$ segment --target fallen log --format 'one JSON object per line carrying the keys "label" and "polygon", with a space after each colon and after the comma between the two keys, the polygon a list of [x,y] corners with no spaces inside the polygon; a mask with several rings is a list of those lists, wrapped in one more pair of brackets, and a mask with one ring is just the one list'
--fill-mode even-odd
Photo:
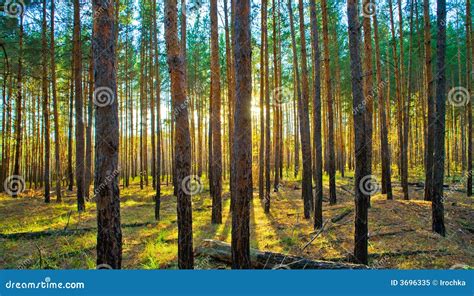
{"label": "fallen log", "polygon": [[[34,232],[22,232],[6,234],[0,234],[0,239],[35,239],[43,237],[52,236],[58,236],[75,235],[97,230],[97,227],[84,227],[86,228],[68,229],[54,230],[50,230]],[[132,227],[130,228],[139,227],[143,227],[149,225],[156,225],[156,223],[145,222],[143,223],[138,223],[122,224],[121,227],[125,228]]]}
{"label": "fallen log", "polygon": [[377,232],[371,233],[369,233],[369,239],[372,239],[378,237],[393,236],[401,234],[404,234],[408,232],[413,232],[416,230],[412,229],[403,229],[399,231]]}
{"label": "fallen log", "polygon": [[[356,264],[341,262],[336,262],[317,260],[312,260],[307,258],[266,251],[262,251],[255,249],[250,249],[250,253],[252,268],[259,269],[367,269],[367,265]],[[207,256],[219,261],[231,264],[231,244],[221,241],[206,239],[195,251],[196,256]]]}
{"label": "fallen log", "polygon": [[[391,252],[373,253],[369,253],[369,259],[377,259],[387,257],[394,257],[413,256],[427,254],[435,256],[444,255],[453,255],[448,250],[442,249],[441,250],[437,249],[431,250],[418,250],[396,251]],[[346,261],[350,261],[354,259],[352,254],[348,254],[348,256],[341,257],[325,258],[325,260],[329,260],[332,262]]]}

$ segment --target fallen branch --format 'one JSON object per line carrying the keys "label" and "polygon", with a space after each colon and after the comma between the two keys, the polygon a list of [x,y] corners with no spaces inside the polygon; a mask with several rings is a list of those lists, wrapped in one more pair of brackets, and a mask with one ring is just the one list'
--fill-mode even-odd
{"label": "fallen branch", "polygon": [[[367,265],[356,264],[341,262],[336,262],[317,260],[312,260],[307,258],[266,251],[262,251],[254,249],[250,249],[250,257],[252,268],[259,269],[367,269]],[[195,254],[199,256],[207,256],[219,261],[230,264],[232,260],[231,257],[231,245],[225,242],[207,239],[195,250]]]}
{"label": "fallen branch", "polygon": [[[446,250],[438,250],[434,249],[436,250],[415,250],[401,251],[393,252],[373,253],[369,253],[369,258],[372,259],[377,259],[387,257],[392,257],[411,256],[424,254],[437,255],[451,255],[451,253]],[[343,257],[339,257],[325,258],[325,260],[329,260],[334,262],[345,261],[352,261],[353,259],[352,253],[347,256]]]}
{"label": "fallen branch", "polygon": [[[7,234],[0,234],[0,238],[9,239],[33,239],[50,236],[56,236],[75,235],[93,231],[95,231],[98,229],[95,227],[89,227],[85,228],[72,229],[54,230],[50,230],[34,232],[23,232]],[[154,221],[153,223],[147,222],[142,223],[121,224],[121,228],[128,228],[143,227],[149,224],[154,225]]]}
{"label": "fallen branch", "polygon": [[409,232],[413,232],[416,230],[412,229],[403,229],[405,230],[395,231],[383,232],[379,232],[369,233],[369,239],[372,239],[376,237],[392,236],[402,234]]}

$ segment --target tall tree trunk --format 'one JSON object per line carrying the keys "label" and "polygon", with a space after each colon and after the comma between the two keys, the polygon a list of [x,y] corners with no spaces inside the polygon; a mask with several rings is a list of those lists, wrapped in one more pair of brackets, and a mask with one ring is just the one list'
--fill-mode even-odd
{"label": "tall tree trunk", "polygon": [[56,87],[56,76],[55,53],[55,12],[55,0],[51,0],[51,13],[50,46],[51,80],[51,89],[53,104],[53,108],[54,124],[55,128],[54,132],[55,144],[55,171],[56,193],[56,202],[62,202],[61,185],[61,171],[60,148],[60,132],[58,108],[59,105],[57,96]]}
{"label": "tall tree trunk", "polygon": [[44,156],[44,172],[43,176],[45,184],[44,189],[44,199],[45,203],[50,203],[50,132],[49,109],[48,84],[47,72],[47,45],[46,36],[47,32],[46,11],[46,0],[43,0],[43,8],[42,31],[42,100],[43,104],[44,136],[44,147],[45,151]]}
{"label": "tall tree trunk", "polygon": [[434,81],[432,75],[432,66],[431,43],[431,29],[429,9],[429,0],[423,0],[424,16],[424,26],[425,70],[425,80],[427,100],[428,110],[428,117],[425,147],[425,183],[424,200],[428,201],[432,200],[433,178],[433,164],[434,130],[435,112],[434,85]]}
{"label": "tall tree trunk", "polygon": [[154,12],[153,23],[155,30],[154,36],[155,56],[155,65],[156,85],[155,89],[156,93],[156,114],[157,144],[156,151],[157,155],[156,166],[156,184],[155,207],[155,220],[160,220],[161,190],[161,168],[162,170],[161,161],[162,160],[161,153],[162,146],[161,137],[161,83],[159,61],[159,50],[157,37],[157,33],[156,4],[156,0],[154,0]]}
{"label": "tall tree trunk", "polygon": [[275,162],[274,169],[274,191],[277,192],[279,188],[280,178],[280,168],[282,164],[281,153],[282,149],[280,128],[281,118],[281,105],[283,102],[281,101],[280,92],[281,89],[280,70],[278,63],[278,51],[279,41],[277,38],[277,14],[278,8],[276,5],[275,0],[272,0],[272,14],[273,22],[272,20],[273,30],[273,47],[274,81],[274,111],[274,148],[275,154],[274,158]]}
{"label": "tall tree trunk", "polygon": [[317,17],[315,0],[310,0],[311,35],[312,46],[313,68],[313,143],[315,151],[314,170],[315,190],[314,221],[314,228],[317,229],[322,227],[323,223],[322,211],[323,191],[322,151],[321,128],[321,79],[319,38]]}
{"label": "tall tree trunk", "polygon": [[334,136],[334,123],[332,89],[331,80],[330,65],[329,44],[328,17],[327,0],[321,0],[322,12],[322,26],[323,34],[324,56],[325,79],[326,85],[328,116],[328,144],[327,148],[328,152],[328,170],[330,182],[330,196],[329,200],[331,205],[336,204],[336,191],[335,168]]}
{"label": "tall tree trunk", "polygon": [[100,90],[107,90],[110,99],[106,105],[97,106],[95,114],[95,132],[96,136],[95,151],[95,182],[97,206],[97,223],[98,227],[97,242],[97,262],[98,266],[105,264],[114,269],[120,269],[122,258],[122,236],[120,218],[119,168],[118,164],[119,146],[119,125],[116,77],[116,68],[115,33],[117,29],[114,20],[114,12],[117,8],[115,4],[111,4],[98,0],[93,0],[93,9],[95,18],[93,30],[94,87],[98,96]]}
{"label": "tall tree trunk", "polygon": [[353,97],[353,101],[354,115],[355,153],[356,158],[355,173],[355,205],[356,209],[355,222],[354,249],[354,256],[358,263],[364,264],[368,264],[368,196],[364,187],[364,183],[369,173],[368,163],[369,151],[367,135],[366,108],[364,104],[363,83],[363,78],[360,49],[360,27],[358,19],[357,6],[357,0],[347,0],[347,6],[349,33],[349,43],[351,67],[351,81]]}
{"label": "tall tree trunk", "polygon": [[235,71],[235,92],[236,98],[234,114],[234,129],[232,169],[234,173],[233,185],[232,234],[231,246],[232,250],[232,269],[247,269],[251,268],[250,256],[250,203],[253,194],[252,177],[252,163],[251,94],[252,94],[251,59],[250,0],[241,0],[239,1],[233,1],[235,12],[235,21],[233,22],[235,29],[233,36]]}
{"label": "tall tree trunk", "polygon": [[76,153],[76,178],[77,200],[78,211],[80,212],[85,211],[84,188],[84,133],[83,110],[82,85],[82,63],[81,40],[80,6],[79,0],[74,0],[74,40],[73,44],[74,60],[74,68],[75,112],[75,116],[76,124],[75,131],[76,145],[75,149]]}
{"label": "tall tree trunk", "polygon": [[269,87],[265,85],[265,34],[268,33],[264,29],[266,22],[266,9],[263,8],[265,4],[262,1],[261,18],[261,35],[260,58],[260,102],[259,106],[260,110],[260,136],[259,159],[259,198],[264,199],[265,188],[264,184],[265,160],[265,116],[264,109],[265,89]]}
{"label": "tall tree trunk", "polygon": [[191,197],[185,187],[186,180],[189,180],[191,167],[191,152],[187,102],[186,91],[185,63],[181,48],[185,44],[180,44],[177,32],[177,5],[176,0],[165,0],[165,35],[171,81],[171,90],[173,105],[180,108],[180,110],[175,117],[176,124],[175,131],[175,165],[178,206],[177,204],[178,222],[178,266],[182,269],[192,269],[194,264],[193,252],[192,217],[192,212]]}
{"label": "tall tree trunk", "polygon": [[[365,119],[366,123],[367,165],[368,175],[371,175],[372,169],[372,141],[373,125],[372,120],[374,103],[373,70],[372,40],[371,25],[371,20],[370,16],[364,16],[362,21],[364,37],[364,49],[363,74],[364,80],[363,89],[363,93],[365,100]],[[371,0],[363,0],[363,7],[373,5]],[[370,194],[368,200],[368,206],[370,206]]]}
{"label": "tall tree trunk", "polygon": [[93,102],[94,92],[94,87],[93,83],[94,79],[93,74],[94,67],[93,56],[93,50],[91,47],[91,56],[89,66],[89,77],[88,81],[89,85],[88,110],[87,122],[86,133],[86,143],[85,160],[86,164],[85,169],[85,196],[87,201],[89,199],[90,191],[90,187],[92,180],[92,124],[93,108],[94,100]]}
{"label": "tall tree trunk", "polygon": [[[226,72],[228,87],[228,107],[229,119],[228,123],[229,135],[228,137],[229,141],[229,160],[233,159],[232,154],[232,144],[234,131],[233,128],[234,121],[233,114],[234,110],[235,92],[235,88],[233,68],[233,63],[230,30],[228,15],[227,0],[224,0],[224,16],[225,34],[226,56]],[[230,168],[229,171],[229,180],[232,180],[234,173]],[[231,181],[229,182],[230,188],[230,195],[233,192],[232,188],[233,182]],[[198,140],[200,132],[198,128]],[[198,143],[201,145],[201,142]]]}
{"label": "tall tree trunk", "polygon": [[[473,31],[471,17],[471,4],[470,0],[466,0],[466,46],[467,70],[467,85],[468,91],[470,94],[472,89],[471,87],[474,77],[474,71],[472,63],[472,59],[474,55],[473,35]],[[467,182],[466,184],[467,188],[466,192],[468,197],[472,197],[473,177],[473,173],[472,166],[473,160],[472,156],[473,152],[473,131],[472,108],[472,97],[468,102],[467,106],[468,120],[468,133],[467,172]]]}
{"label": "tall tree trunk", "polygon": [[379,35],[377,14],[374,14],[373,17],[376,60],[377,91],[378,101],[380,133],[380,146],[381,148],[380,153],[382,165],[382,193],[387,195],[387,199],[393,199],[391,180],[391,165],[390,156],[391,154],[388,139],[388,134],[386,110],[386,100],[384,97],[383,87],[386,83],[382,79],[382,71],[381,56],[379,40]]}
{"label": "tall tree trunk", "polygon": [[211,84],[211,100],[212,108],[211,119],[212,141],[212,148],[213,156],[211,161],[212,173],[212,189],[212,223],[222,224],[222,201],[221,197],[222,187],[222,173],[221,120],[221,98],[220,75],[218,33],[217,0],[211,0]]}
{"label": "tall tree trunk", "polygon": [[445,152],[445,125],[446,103],[446,78],[445,73],[446,37],[446,0],[437,0],[437,64],[436,87],[436,110],[434,138],[433,171],[433,184],[432,207],[432,230],[445,237],[444,212],[443,195]]}
{"label": "tall tree trunk", "polygon": [[[16,134],[16,142],[15,157],[13,169],[13,175],[18,176],[21,174],[20,169],[21,156],[22,140],[22,103],[22,70],[23,48],[23,14],[21,14],[20,17],[19,43],[18,63],[17,86],[16,116],[15,128]],[[12,197],[16,197],[18,192],[14,189]]]}
{"label": "tall tree trunk", "polygon": [[[68,133],[68,165],[67,169],[68,185],[68,190],[71,191],[73,190],[74,182],[74,177],[72,159],[73,142],[72,138],[73,128],[73,116],[74,94],[74,71],[72,68],[70,85],[69,102],[69,110]],[[72,65],[74,65],[74,55],[72,58]]]}
{"label": "tall tree trunk", "polygon": [[269,55],[268,32],[267,20],[268,10],[268,0],[263,0],[263,5],[262,9],[264,10],[264,17],[263,21],[264,25],[262,29],[265,33],[264,44],[265,51],[264,55],[265,57],[264,61],[265,69],[265,204],[264,209],[265,213],[269,213],[270,209],[270,170],[271,154],[270,121],[270,103],[269,64]]}
{"label": "tall tree trunk", "polygon": [[306,43],[306,39],[304,19],[304,11],[303,0],[299,0],[299,6],[298,4],[300,20],[299,25],[300,31],[301,53],[301,82],[302,90],[301,101],[299,105],[299,112],[303,161],[303,176],[302,191],[304,203],[304,215],[306,219],[310,219],[310,213],[312,210],[313,205],[312,184],[312,160],[309,118],[309,92],[308,73],[307,64]]}

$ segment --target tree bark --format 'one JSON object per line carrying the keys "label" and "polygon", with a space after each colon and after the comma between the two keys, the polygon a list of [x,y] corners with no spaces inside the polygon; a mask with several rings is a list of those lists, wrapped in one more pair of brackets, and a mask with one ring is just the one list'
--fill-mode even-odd
{"label": "tree bark", "polygon": [[424,39],[425,47],[425,78],[428,112],[428,117],[425,146],[425,183],[424,200],[428,201],[432,200],[433,178],[433,164],[434,130],[434,123],[436,114],[435,107],[434,92],[433,94],[434,86],[433,87],[434,81],[432,77],[432,66],[431,43],[431,29],[429,9],[429,0],[423,0],[424,16]]}
{"label": "tree bark", "polygon": [[42,100],[43,104],[44,136],[44,172],[43,176],[45,184],[44,187],[44,199],[45,203],[50,203],[50,132],[49,109],[48,84],[47,72],[47,44],[46,37],[47,33],[46,10],[46,0],[43,0],[43,4],[42,33]]}
{"label": "tree bark", "polygon": [[377,92],[378,100],[380,140],[381,149],[380,151],[382,171],[382,193],[387,195],[387,199],[393,199],[391,180],[391,153],[388,138],[387,118],[386,111],[386,100],[384,97],[384,86],[386,83],[382,79],[382,71],[381,56],[379,40],[379,35],[377,14],[373,15],[376,60],[376,71],[378,90]]}
{"label": "tree bark", "polygon": [[347,7],[349,34],[349,44],[351,67],[351,80],[353,99],[353,104],[354,114],[355,154],[356,161],[355,170],[355,206],[356,210],[355,221],[354,248],[354,256],[357,262],[363,264],[368,264],[368,196],[364,189],[364,177],[368,176],[369,171],[368,166],[368,157],[369,157],[366,132],[367,133],[366,109],[364,104],[363,83],[361,58],[360,49],[360,27],[358,19],[357,6],[357,0],[347,0]]}
{"label": "tree bark", "polygon": [[51,80],[51,91],[53,103],[53,108],[54,124],[55,128],[54,132],[55,144],[55,171],[56,193],[56,202],[62,202],[61,183],[61,171],[60,148],[60,129],[59,122],[58,105],[59,107],[56,88],[56,67],[55,62],[55,38],[54,34],[55,30],[55,0],[51,0],[51,15],[50,44]]}
{"label": "tree bark", "polygon": [[314,221],[314,228],[319,230],[323,225],[322,209],[323,193],[323,182],[322,159],[321,121],[321,91],[320,56],[319,39],[315,0],[310,0],[310,9],[312,45],[313,69],[313,144],[315,151],[314,170],[315,188]]}
{"label": "tree bark", "polygon": [[167,60],[170,72],[171,82],[171,91],[173,106],[180,110],[175,117],[175,141],[174,145],[175,153],[175,167],[177,191],[178,237],[178,265],[180,269],[192,269],[194,265],[192,233],[192,212],[191,197],[185,188],[186,178],[189,178],[191,173],[191,150],[188,115],[188,106],[186,92],[185,62],[181,47],[186,45],[180,43],[177,32],[177,0],[165,0],[165,36],[168,59]]}
{"label": "tree bark", "polygon": [[445,126],[446,104],[446,78],[445,73],[446,37],[446,0],[437,0],[437,64],[436,87],[436,111],[434,135],[433,174],[432,216],[432,230],[440,235],[445,236],[444,214],[443,193],[444,168],[445,158]]}
{"label": "tree bark", "polygon": [[222,158],[221,135],[221,94],[220,75],[218,33],[217,0],[211,0],[211,84],[211,97],[212,111],[211,118],[212,140],[212,149],[213,155],[211,164],[213,173],[212,184],[213,189],[212,204],[212,223],[218,224],[222,223]]}
{"label": "tree bark", "polygon": [[235,93],[234,128],[232,169],[234,173],[232,198],[233,196],[232,215],[232,241],[231,245],[232,265],[232,269],[247,269],[251,268],[250,248],[250,203],[253,194],[252,177],[252,164],[251,93],[252,95],[251,56],[250,0],[245,0],[235,1],[233,1],[235,15],[233,36],[235,69],[234,75],[235,79]]}
{"label": "tree bark", "polygon": [[84,132],[82,86],[82,62],[81,39],[81,31],[80,8],[79,0],[74,0],[74,40],[73,44],[74,60],[74,74],[75,106],[75,119],[76,123],[75,130],[76,146],[75,144],[76,160],[76,177],[77,203],[78,211],[81,212],[85,211],[84,188]]}
{"label": "tree bark", "polygon": [[122,236],[120,220],[120,204],[119,177],[120,169],[118,165],[119,145],[119,128],[116,74],[117,64],[115,46],[115,34],[117,29],[114,20],[114,13],[117,8],[115,4],[109,4],[99,0],[93,0],[93,10],[95,18],[93,32],[94,85],[98,96],[100,95],[98,89],[108,90],[109,99],[108,104],[99,106],[96,102],[95,125],[96,142],[95,147],[95,181],[97,208],[97,223],[98,227],[97,242],[97,265],[106,264],[115,269],[120,269],[122,260]]}
{"label": "tree bark", "polygon": [[327,94],[328,134],[328,144],[327,148],[328,152],[328,170],[330,182],[330,196],[329,200],[331,205],[336,204],[336,191],[335,168],[334,136],[334,123],[332,89],[331,80],[329,46],[328,19],[327,0],[321,0],[322,12],[322,26],[323,34],[324,56],[325,79],[326,85],[325,85]]}

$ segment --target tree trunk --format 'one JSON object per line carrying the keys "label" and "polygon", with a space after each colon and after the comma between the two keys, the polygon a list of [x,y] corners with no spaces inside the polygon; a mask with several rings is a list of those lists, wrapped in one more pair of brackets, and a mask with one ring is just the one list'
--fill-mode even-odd
{"label": "tree trunk", "polygon": [[[13,169],[13,176],[20,176],[20,169],[22,141],[22,126],[21,122],[22,118],[22,76],[23,42],[23,14],[21,14],[20,17],[19,45],[18,62],[17,88],[16,116],[15,128],[16,134],[16,140],[15,159]],[[12,197],[16,197],[18,192],[14,189]]]}
{"label": "tree trunk", "polygon": [[47,70],[47,45],[46,36],[47,32],[46,11],[46,0],[43,0],[43,4],[42,33],[42,100],[43,104],[44,136],[44,172],[43,176],[45,184],[44,189],[44,199],[45,203],[50,203],[50,131],[49,110],[49,106]]}
{"label": "tree trunk", "polygon": [[314,169],[315,189],[314,221],[314,228],[319,230],[323,225],[322,209],[323,193],[323,182],[322,159],[321,121],[321,92],[320,55],[318,27],[315,0],[311,0],[310,3],[311,31],[312,41],[313,71],[313,143],[315,151]]}
{"label": "tree trunk", "polygon": [[213,178],[212,179],[213,194],[212,199],[212,223],[222,224],[222,200],[221,196],[222,190],[222,173],[221,120],[221,98],[220,75],[218,33],[217,0],[211,0],[211,84],[211,99],[212,109],[211,118],[212,140],[212,148],[213,156],[211,161],[212,173]]}
{"label": "tree trunk", "polygon": [[425,60],[425,77],[428,111],[428,117],[425,147],[425,183],[424,200],[428,201],[432,200],[433,178],[433,167],[434,127],[435,129],[434,123],[436,114],[435,107],[434,92],[433,94],[434,86],[433,87],[434,81],[432,77],[432,70],[431,39],[431,30],[429,10],[429,0],[423,0],[424,14],[424,26]]}
{"label": "tree trunk", "polygon": [[[115,33],[117,29],[114,20],[114,12],[117,7],[99,0],[93,0],[93,9],[95,20],[93,30],[94,88],[96,92],[95,132],[96,136],[95,151],[95,182],[97,206],[97,223],[98,227],[97,242],[97,266],[105,264],[114,269],[120,269],[122,258],[122,236],[120,220],[120,204],[118,154],[119,150],[119,130],[118,107],[116,77],[116,68]],[[97,104],[98,96],[108,96],[107,104]]]}
{"label": "tree trunk", "polygon": [[51,0],[51,17],[50,44],[51,80],[52,87],[51,89],[53,104],[53,108],[54,124],[55,128],[54,132],[55,144],[55,171],[56,193],[56,202],[62,202],[61,185],[61,171],[60,148],[60,131],[59,120],[58,107],[59,105],[57,97],[56,86],[55,44],[55,38],[54,34],[55,30],[55,0]]}
{"label": "tree trunk", "polygon": [[251,59],[250,0],[233,1],[235,14],[233,39],[235,68],[235,93],[236,97],[234,115],[234,128],[232,169],[234,174],[232,189],[233,189],[232,220],[232,241],[231,245],[232,263],[232,269],[247,269],[251,268],[250,249],[250,203],[253,194],[252,177],[252,165],[251,94],[252,94]]}
{"label": "tree trunk", "polygon": [[391,171],[390,148],[388,140],[388,132],[387,123],[386,106],[383,89],[386,82],[382,80],[382,71],[381,56],[379,40],[379,32],[378,27],[377,14],[373,15],[376,60],[377,92],[378,100],[380,132],[380,144],[381,148],[380,152],[382,165],[382,193],[387,195],[387,199],[393,199],[392,193],[391,176]]}
{"label": "tree trunk", "polygon": [[177,190],[178,238],[178,266],[182,269],[192,269],[194,265],[192,233],[192,212],[191,197],[189,193],[186,189],[186,180],[189,181],[191,165],[191,151],[186,90],[185,63],[181,47],[186,45],[180,43],[178,38],[177,19],[177,5],[176,0],[165,0],[165,35],[171,81],[171,92],[173,105],[180,110],[176,115],[174,119],[176,123],[175,130],[175,167]]}
{"label": "tree trunk", "polygon": [[355,206],[356,210],[355,221],[354,250],[354,256],[358,263],[367,264],[368,262],[368,195],[364,189],[365,178],[369,175],[368,162],[369,155],[368,150],[366,133],[367,133],[366,109],[364,104],[363,83],[363,78],[360,49],[360,27],[358,19],[357,6],[357,0],[347,0],[347,7],[349,34],[349,44],[351,67],[351,81],[353,97],[355,146],[355,155],[356,159],[355,172]]}
{"label": "tree trunk", "polygon": [[261,35],[260,58],[260,100],[259,104],[260,112],[260,135],[259,158],[259,179],[258,177],[259,185],[259,198],[263,200],[265,196],[264,176],[265,168],[265,117],[264,108],[265,88],[269,87],[265,85],[265,69],[265,38],[266,30],[264,30],[265,25],[266,21],[266,9],[263,9],[264,5],[264,2],[262,2],[261,17]]}
{"label": "tree trunk", "polygon": [[[473,31],[471,17],[471,5],[470,0],[466,0],[466,43],[467,73],[467,84],[468,92],[471,93],[472,78],[474,80],[474,70],[472,64],[472,59],[474,55],[473,37]],[[467,188],[466,192],[468,197],[472,197],[473,177],[472,164],[473,160],[472,156],[473,152],[473,137],[472,102],[472,97],[468,102],[467,106],[468,120],[468,133],[467,172],[467,180],[466,184]]]}
{"label": "tree trunk", "polygon": [[440,235],[445,236],[444,214],[443,193],[444,168],[445,158],[445,125],[446,103],[446,78],[445,73],[446,37],[446,0],[437,0],[437,64],[436,87],[436,113],[434,137],[433,172],[433,184],[432,207],[432,230]]}
{"label": "tree trunk", "polygon": [[327,148],[328,152],[328,170],[330,182],[330,196],[329,200],[331,205],[336,204],[336,191],[335,168],[334,136],[334,129],[332,87],[331,82],[329,46],[328,19],[327,0],[321,0],[322,12],[322,26],[323,34],[324,56],[324,62],[326,86],[327,97],[328,131],[328,144]]}
{"label": "tree trunk", "polygon": [[[363,89],[363,93],[365,100],[365,106],[366,136],[367,138],[366,142],[367,148],[367,168],[368,172],[367,175],[371,175],[372,171],[372,142],[373,124],[372,120],[374,103],[373,70],[372,38],[371,27],[371,20],[370,16],[364,16],[362,21],[364,37],[364,49],[363,74],[364,80]],[[373,5],[371,0],[363,0],[363,7]],[[370,208],[370,194],[368,200],[368,205]]]}
{"label": "tree trunk", "polygon": [[79,0],[74,0],[74,40],[73,44],[74,60],[75,108],[75,118],[76,122],[75,131],[76,145],[75,149],[76,153],[76,178],[77,200],[78,211],[80,212],[85,211],[84,188],[84,133],[83,110],[82,85],[82,62],[81,39],[81,31],[80,8]]}

